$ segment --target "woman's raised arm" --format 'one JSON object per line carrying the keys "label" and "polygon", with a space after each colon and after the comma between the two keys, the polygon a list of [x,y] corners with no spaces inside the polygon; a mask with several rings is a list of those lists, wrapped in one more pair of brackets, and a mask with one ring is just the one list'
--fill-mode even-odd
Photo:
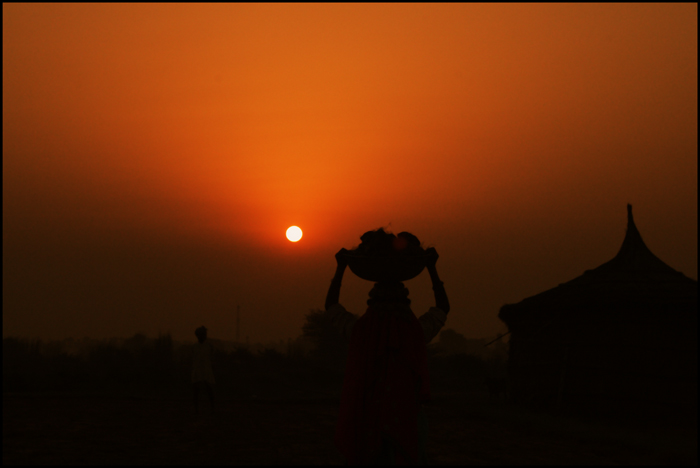
{"label": "woman's raised arm", "polygon": [[347,250],[343,248],[335,254],[337,265],[336,271],[328,291],[325,303],[325,309],[327,310],[332,306],[339,302],[340,289],[344,272],[347,265],[347,260],[346,256]]}
{"label": "woman's raised arm", "polygon": [[426,266],[430,275],[433,287],[434,295],[435,295],[436,307],[442,310],[446,314],[449,312],[450,308],[449,302],[445,291],[443,283],[439,278],[436,268],[436,263],[439,256],[434,248],[430,248],[426,251],[428,254],[428,260]]}

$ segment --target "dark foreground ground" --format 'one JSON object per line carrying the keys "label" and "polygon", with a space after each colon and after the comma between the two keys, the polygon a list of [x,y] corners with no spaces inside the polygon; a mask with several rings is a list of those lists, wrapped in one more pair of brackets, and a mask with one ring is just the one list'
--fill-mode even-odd
{"label": "dark foreground ground", "polygon": [[[191,401],[180,398],[146,398],[28,395],[3,394],[3,464],[311,464],[344,464],[332,443],[338,404],[335,398],[281,400],[233,399],[219,402],[216,414],[195,418]],[[508,403],[492,402],[480,395],[470,398],[437,396],[425,410],[429,427],[428,449],[431,465],[499,464],[588,465],[697,465],[697,425],[645,423],[643,418],[633,424],[538,414],[511,407]]]}

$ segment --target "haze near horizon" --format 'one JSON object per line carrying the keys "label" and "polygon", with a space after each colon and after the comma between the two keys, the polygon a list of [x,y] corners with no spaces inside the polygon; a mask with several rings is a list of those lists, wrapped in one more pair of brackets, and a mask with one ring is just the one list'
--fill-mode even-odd
{"label": "haze near horizon", "polygon": [[[205,323],[212,338],[234,339],[237,306],[241,307],[241,336],[263,342],[297,337],[308,310],[322,308],[339,249],[358,245],[363,232],[381,227],[411,232],[441,255],[437,265],[452,306],[446,325],[470,338],[493,337],[506,328],[497,318],[499,308],[563,283],[613,258],[624,239],[627,203],[632,203],[637,227],[650,250],[671,267],[697,280],[697,4],[427,4],[385,5],[3,4],[3,336],[99,338],[171,332],[176,339],[193,339],[194,329]],[[353,313],[363,313],[371,284],[347,272],[339,300]],[[433,305],[429,279],[426,273],[406,283],[416,315]],[[301,241],[288,242],[284,231],[294,224],[304,230]]]}

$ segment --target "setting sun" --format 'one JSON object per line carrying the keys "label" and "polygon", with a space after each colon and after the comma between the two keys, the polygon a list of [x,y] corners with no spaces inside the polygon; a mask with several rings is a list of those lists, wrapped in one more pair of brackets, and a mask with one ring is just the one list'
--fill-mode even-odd
{"label": "setting sun", "polygon": [[299,227],[295,226],[292,226],[287,229],[286,233],[286,237],[292,242],[296,242],[300,240],[302,236],[302,231]]}

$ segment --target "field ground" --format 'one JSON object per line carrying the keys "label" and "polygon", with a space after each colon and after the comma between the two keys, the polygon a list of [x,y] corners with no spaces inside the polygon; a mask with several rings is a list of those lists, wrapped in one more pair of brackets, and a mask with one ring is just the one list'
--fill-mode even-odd
{"label": "field ground", "polygon": [[[216,413],[195,417],[191,401],[174,397],[154,398],[101,397],[97,396],[3,394],[3,464],[215,464],[219,465],[262,464],[339,465],[344,463],[332,444],[338,405],[337,398],[297,399],[219,399]],[[532,413],[500,402],[490,402],[484,394],[470,397],[437,396],[425,409],[429,430],[427,449],[432,465],[521,465],[660,465],[697,464],[697,425],[618,424],[597,420],[592,421]]]}

